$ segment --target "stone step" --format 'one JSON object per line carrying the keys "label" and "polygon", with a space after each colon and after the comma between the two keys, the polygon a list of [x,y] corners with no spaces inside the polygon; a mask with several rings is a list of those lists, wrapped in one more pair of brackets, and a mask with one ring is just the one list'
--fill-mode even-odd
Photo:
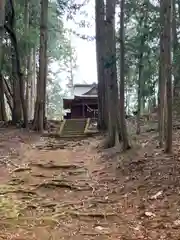
{"label": "stone step", "polygon": [[67,119],[65,123],[61,133],[61,136],[80,136],[84,135],[85,127],[86,127],[87,119]]}
{"label": "stone step", "polygon": [[70,133],[76,134],[83,133],[84,135],[84,131],[65,131],[63,132],[67,134],[68,133]]}
{"label": "stone step", "polygon": [[85,134],[83,133],[67,133],[69,134],[65,133],[60,135],[63,137],[64,137],[68,136],[66,137],[71,136],[85,136]]}

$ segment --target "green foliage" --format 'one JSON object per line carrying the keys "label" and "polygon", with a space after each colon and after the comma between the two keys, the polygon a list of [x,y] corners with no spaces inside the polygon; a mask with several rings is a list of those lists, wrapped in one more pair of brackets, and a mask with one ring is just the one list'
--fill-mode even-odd
{"label": "green foliage", "polygon": [[[147,0],[126,0],[125,19],[125,71],[127,88],[132,88],[132,86],[136,87],[138,78],[138,70],[140,53],[143,52],[143,63],[142,74],[143,82],[142,97],[145,99],[151,98],[151,96],[154,96],[157,83],[158,75],[159,41],[158,42],[160,29],[159,9],[159,5],[154,5],[151,1]],[[118,36],[119,32],[117,35],[117,41],[119,42]],[[143,45],[141,44],[143,40]]]}
{"label": "green foliage", "polygon": [[60,120],[62,116],[63,112],[63,104],[62,100],[63,100],[64,93],[61,87],[59,79],[55,78],[52,79],[49,75],[48,81],[47,92],[47,115],[48,119],[55,119]]}
{"label": "green foliage", "polygon": [[[49,1],[48,18],[48,47],[47,51],[48,61],[48,76],[51,76],[51,81],[48,81],[47,92],[48,96],[49,112],[49,116],[54,117],[59,115],[60,117],[62,110],[62,96],[63,94],[61,86],[61,81],[70,78],[70,71],[72,76],[76,67],[76,54],[75,49],[72,48],[69,38],[69,33],[67,29],[65,29],[63,22],[63,18],[66,11],[68,11],[68,15],[73,9],[77,8],[73,1],[67,1],[59,0],[57,1]],[[35,0],[29,1],[28,6],[29,19],[28,30],[25,35],[25,0],[19,0],[14,3],[15,15],[15,31],[17,39],[19,52],[20,56],[21,68],[22,73],[26,74],[26,68],[25,61],[26,57],[30,54],[32,49],[35,49],[37,54],[36,61],[36,66],[38,67],[39,56],[40,32],[40,13],[41,9],[40,0]],[[9,38],[8,34],[5,33],[5,38],[3,52],[3,71],[4,77],[9,80],[10,85],[12,84],[11,80],[12,66],[12,49],[13,47]],[[56,75],[51,68],[53,63],[55,63],[59,67],[58,71],[63,71],[64,75],[63,79],[59,79]],[[70,61],[72,62],[70,65]]]}

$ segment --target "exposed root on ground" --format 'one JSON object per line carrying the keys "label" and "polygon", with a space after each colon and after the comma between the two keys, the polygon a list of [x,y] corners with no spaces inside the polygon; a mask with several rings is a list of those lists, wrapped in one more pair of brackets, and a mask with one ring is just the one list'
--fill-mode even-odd
{"label": "exposed root on ground", "polygon": [[14,160],[10,160],[9,157],[10,156],[4,156],[4,157],[0,159],[0,164],[5,165],[11,165],[17,168],[19,166],[12,161]]}
{"label": "exposed root on ground", "polygon": [[30,175],[34,177],[45,178],[50,178],[50,177],[44,174],[40,173],[33,173]]}
{"label": "exposed root on ground", "polygon": [[67,144],[57,143],[50,143],[46,144],[44,147],[44,145],[40,146],[36,146],[37,149],[42,150],[51,150],[64,149],[66,145]]}
{"label": "exposed root on ground", "polygon": [[[144,131],[140,136],[135,136],[135,143],[130,151],[122,154],[120,147],[97,151],[97,146],[104,137],[83,141],[76,144],[72,141],[67,143],[61,141],[60,145],[66,144],[67,148],[55,151],[40,151],[36,149],[37,139],[32,146],[20,140],[22,133],[18,133],[19,138],[15,138],[12,148],[16,148],[18,140],[20,142],[21,148],[19,155],[10,156],[10,160],[14,163],[15,167],[11,164],[6,168],[9,159],[4,162],[6,166],[1,167],[0,177],[2,181],[0,187],[0,222],[1,226],[0,239],[22,239],[37,240],[58,239],[71,240],[76,239],[80,240],[117,239],[144,239],[155,240],[159,239],[170,240],[179,240],[180,221],[179,210],[180,203],[179,199],[180,147],[180,132],[176,131],[173,136],[174,154],[170,156],[163,153],[162,149],[157,149],[157,133]],[[53,146],[52,139],[42,139],[37,142],[44,148]],[[60,144],[56,140],[55,149]],[[5,144],[0,146],[0,152]],[[9,155],[3,152],[2,156]],[[22,165],[24,161],[28,165]],[[7,144],[11,143],[8,139]]]}
{"label": "exposed root on ground", "polygon": [[0,192],[0,193],[4,195],[7,194],[14,193],[16,194],[20,194],[31,195],[29,196],[33,195],[37,195],[37,193],[32,190],[31,192],[31,190],[19,189],[16,189],[12,190],[8,190]]}
{"label": "exposed root on ground", "polygon": [[117,216],[117,213],[112,213],[114,212],[110,213],[104,212],[105,213],[91,212],[83,212],[73,211],[69,211],[66,213],[72,215],[70,216],[79,217],[84,217],[97,218],[101,218],[105,219],[109,217]]}
{"label": "exposed root on ground", "polygon": [[52,162],[50,162],[46,163],[42,164],[44,163],[33,163],[30,165],[37,167],[47,169],[79,169],[83,167],[77,165],[71,164],[69,164],[57,165]]}
{"label": "exposed root on ground", "polygon": [[29,167],[19,167],[15,169],[14,168],[13,172],[18,172],[31,171],[31,168]]}
{"label": "exposed root on ground", "polygon": [[19,216],[19,220],[33,221],[40,222],[46,222],[44,221],[59,223],[59,221],[60,219],[65,217],[69,215],[69,216],[79,218],[83,217],[88,218],[94,218],[105,219],[116,216],[118,215],[115,213],[109,213],[103,212],[105,213],[91,212],[87,212],[69,211],[61,211],[63,212],[54,213],[56,214],[51,214],[51,216],[32,217],[29,217]]}
{"label": "exposed root on ground", "polygon": [[55,132],[54,133],[52,132],[50,133],[46,132],[42,134],[43,137],[47,137],[52,138],[60,139],[61,137],[59,133]]}
{"label": "exposed root on ground", "polygon": [[27,180],[24,178],[12,178],[8,184],[9,185],[13,186],[20,185],[26,182]]}
{"label": "exposed root on ground", "polygon": [[112,235],[112,232],[101,232],[103,233],[99,232],[94,233],[96,232],[92,233],[94,232],[80,232],[81,235],[88,236],[97,236],[101,235],[99,236],[108,235],[106,236],[111,235]]}
{"label": "exposed root on ground", "polygon": [[81,191],[90,190],[93,188],[88,185],[81,186],[83,185],[79,186],[76,186],[72,183],[61,180],[53,180],[51,181],[43,182],[37,185],[32,185],[37,187],[36,188],[36,189],[43,188],[43,187],[46,188],[64,188],[72,190]]}

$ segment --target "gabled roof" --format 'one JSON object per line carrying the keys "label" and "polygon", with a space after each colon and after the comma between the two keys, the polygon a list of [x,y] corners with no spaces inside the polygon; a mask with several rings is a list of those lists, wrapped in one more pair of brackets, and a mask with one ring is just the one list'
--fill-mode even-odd
{"label": "gabled roof", "polygon": [[[90,93],[92,89],[97,88],[97,84],[78,84],[74,85],[74,96],[78,96],[89,95],[89,93]],[[97,94],[98,93],[94,94],[97,95]]]}
{"label": "gabled roof", "polygon": [[97,85],[94,85],[89,91],[82,95],[97,95]]}
{"label": "gabled roof", "polygon": [[73,96],[71,96],[64,99],[73,99],[77,97],[88,98],[88,97],[91,98],[95,97],[96,99],[97,95],[97,84],[95,83],[91,84],[75,84],[73,87]]}

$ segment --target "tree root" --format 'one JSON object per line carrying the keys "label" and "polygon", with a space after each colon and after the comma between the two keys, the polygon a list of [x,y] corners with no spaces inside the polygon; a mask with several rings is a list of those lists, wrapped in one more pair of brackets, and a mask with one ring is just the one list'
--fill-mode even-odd
{"label": "tree root", "polygon": [[50,177],[45,175],[41,173],[34,173],[30,175],[34,177],[45,178],[50,178]]}
{"label": "tree root", "polygon": [[67,189],[81,191],[85,190],[89,190],[93,189],[89,186],[76,186],[67,182],[65,182],[61,180],[53,180],[49,182],[43,182],[38,185],[36,185],[36,189],[44,187],[45,188],[65,188]]}
{"label": "tree root", "polygon": [[72,211],[68,211],[68,214],[72,215],[70,216],[79,217],[83,217],[98,218],[104,218],[102,219],[110,217],[117,216],[117,214],[115,213],[103,213],[93,212],[95,213],[91,212],[82,212]]}
{"label": "tree root", "polygon": [[14,168],[13,172],[19,172],[30,171],[32,169],[29,167],[20,167],[15,169]]}
{"label": "tree root", "polygon": [[9,190],[1,192],[1,194],[5,194],[14,193],[18,194],[19,193],[29,195],[37,195],[34,191],[22,189],[17,189],[13,190]]}
{"label": "tree root", "polygon": [[47,169],[78,169],[82,167],[77,165],[72,164],[56,165],[54,163],[50,162],[48,163],[44,163],[46,164],[40,163],[33,163],[30,165],[37,167]]}
{"label": "tree root", "polygon": [[59,224],[58,219],[59,218],[65,215],[65,213],[63,212],[61,213],[55,214],[51,216],[34,217],[19,217],[19,220],[27,221],[31,221],[36,222],[34,221],[38,222],[36,221],[43,222],[47,222],[52,223]]}
{"label": "tree root", "polygon": [[15,186],[16,184],[16,186],[24,183],[26,180],[22,178],[14,178],[11,180],[10,181],[8,184],[8,185]]}
{"label": "tree root", "polygon": [[44,137],[54,138],[59,139],[61,138],[60,134],[56,132],[52,132],[48,133],[49,132],[45,132],[41,135]]}
{"label": "tree root", "polygon": [[36,146],[37,149],[42,150],[54,150],[61,149],[65,149],[65,146],[67,145],[63,144],[54,144],[56,143],[50,144],[50,143],[44,146]]}
{"label": "tree root", "polygon": [[44,203],[40,205],[44,208],[54,208],[58,205],[56,203],[52,203],[50,202],[48,203]]}
{"label": "tree root", "polygon": [[81,169],[83,170],[72,171],[74,170],[70,171],[72,170],[68,171],[69,176],[70,175],[73,175],[74,176],[82,174],[87,172],[87,170],[85,169]]}
{"label": "tree root", "polygon": [[91,232],[87,233],[89,232],[80,232],[81,235],[88,236],[95,236],[102,235],[100,236],[105,235],[112,235],[112,232],[107,232],[109,233],[104,232],[100,233],[102,232],[93,233],[89,233]]}
{"label": "tree root", "polygon": [[18,164],[17,166],[12,160],[8,159],[10,157],[7,156],[5,157],[2,158],[4,159],[0,159],[0,164],[7,165],[8,165],[8,164],[13,166],[17,168],[18,168]]}
{"label": "tree root", "polygon": [[157,128],[149,128],[151,129],[147,129],[146,132],[157,132],[158,131]]}
{"label": "tree root", "polygon": [[[46,222],[60,225],[59,219],[62,218],[67,217],[65,216],[69,215],[73,217],[85,217],[96,218],[100,218],[102,219],[118,215],[114,213],[84,213],[73,211],[63,211],[61,212],[60,212],[50,216],[34,217],[29,217],[19,216],[18,220],[29,221],[37,222],[38,221],[42,223]],[[96,235],[100,234],[101,235],[107,235],[111,233],[101,233],[97,232]],[[86,234],[89,235],[91,234]],[[95,235],[94,233],[93,235]]]}

